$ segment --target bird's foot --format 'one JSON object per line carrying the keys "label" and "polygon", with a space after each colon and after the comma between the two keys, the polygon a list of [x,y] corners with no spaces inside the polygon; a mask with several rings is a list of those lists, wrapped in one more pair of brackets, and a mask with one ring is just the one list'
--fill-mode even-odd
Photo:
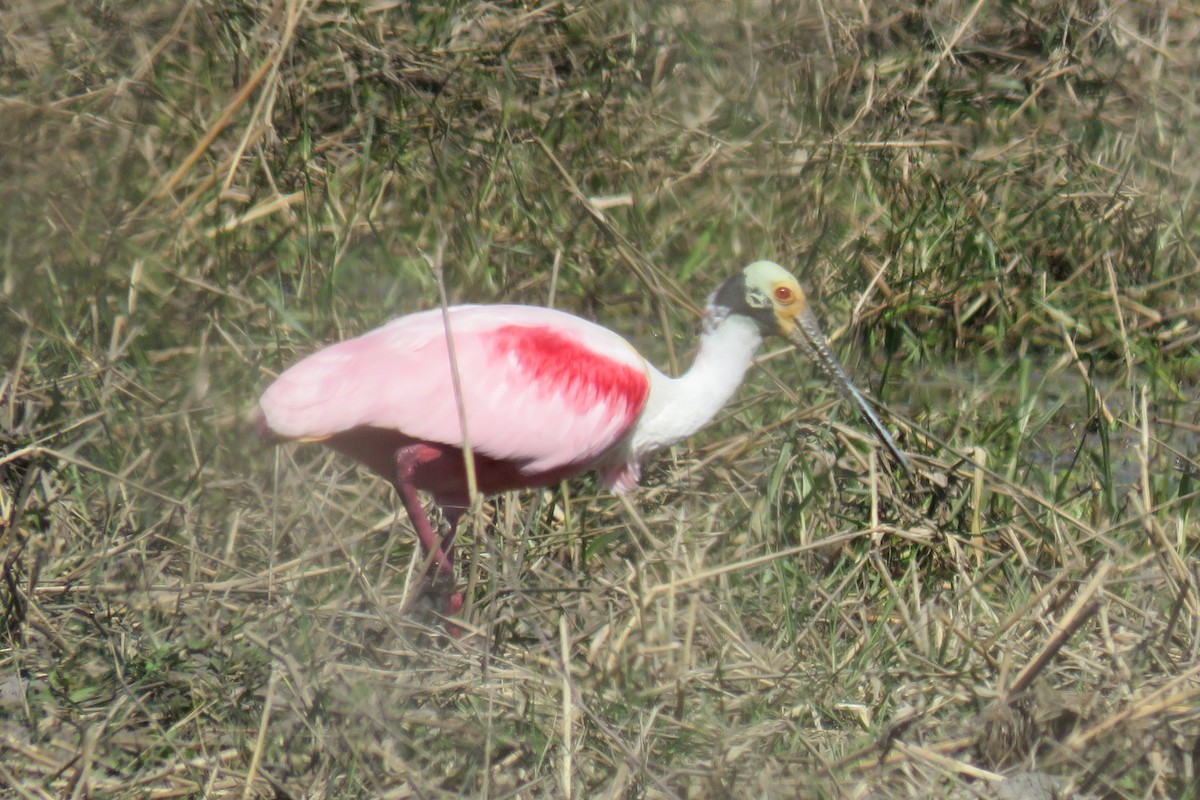
{"label": "bird's foot", "polygon": [[457,591],[457,586],[454,577],[442,574],[435,574],[426,578],[421,594],[427,599],[434,610],[450,615],[457,614],[463,606],[463,594]]}
{"label": "bird's foot", "polygon": [[456,591],[456,584],[452,577],[436,574],[425,579],[408,604],[408,609],[411,614],[424,623],[436,624],[434,618],[437,617],[449,635],[456,639],[461,637],[463,631],[449,619],[461,613],[464,603],[463,592]]}

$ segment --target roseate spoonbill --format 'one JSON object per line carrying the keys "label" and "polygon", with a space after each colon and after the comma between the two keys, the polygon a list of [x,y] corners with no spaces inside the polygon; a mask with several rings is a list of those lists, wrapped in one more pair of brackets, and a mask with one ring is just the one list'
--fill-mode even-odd
{"label": "roseate spoonbill", "polygon": [[[521,488],[546,486],[593,469],[604,485],[620,493],[637,486],[642,466],[653,453],[683,439],[705,426],[735,393],[765,335],[780,335],[804,351],[857,409],[896,462],[907,471],[909,463],[830,350],[797,280],[776,263],[758,260],[724,281],[708,300],[697,355],[688,373],[671,379],[645,361],[624,338],[605,328],[562,311],[520,305],[466,305],[406,315],[363,335],[323,348],[285,371],[262,395],[257,421],[260,432],[270,440],[320,441],[370,468],[394,484],[435,573],[424,585],[449,615],[461,610],[462,596],[454,591],[453,536],[469,501],[463,442],[470,442],[477,491],[488,495]],[[449,533],[440,538],[417,492],[427,491],[442,511]]]}

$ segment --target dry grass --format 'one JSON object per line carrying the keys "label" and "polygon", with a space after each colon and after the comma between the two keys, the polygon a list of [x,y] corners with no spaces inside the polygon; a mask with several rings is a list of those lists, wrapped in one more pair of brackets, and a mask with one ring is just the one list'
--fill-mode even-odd
{"label": "dry grass", "polygon": [[[18,1],[0,9],[0,480],[0,797],[1008,797],[1197,798],[1200,588],[1195,566],[1200,363],[1196,263],[1200,14],[1194,4],[1040,3],[591,4],[75,3]],[[773,257],[803,273],[849,367],[884,403],[922,475],[899,480],[868,457],[856,420],[789,355],[769,353],[718,425],[659,461],[628,504],[584,482],[489,502],[467,527],[468,637],[451,642],[402,611],[413,563],[411,528],[385,485],[316,447],[270,451],[253,440],[245,416],[273,373],[320,344],[437,301],[432,261],[443,263],[451,300],[555,303],[618,329],[664,365],[687,363],[695,304],[727,273],[755,257]]]}

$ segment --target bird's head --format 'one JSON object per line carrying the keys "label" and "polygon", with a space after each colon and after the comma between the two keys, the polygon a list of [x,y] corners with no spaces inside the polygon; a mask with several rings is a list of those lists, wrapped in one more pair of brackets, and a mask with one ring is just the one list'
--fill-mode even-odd
{"label": "bird's head", "polygon": [[709,315],[713,324],[730,315],[740,315],[753,319],[764,336],[777,335],[795,342],[796,329],[803,327],[804,319],[812,317],[805,294],[796,278],[778,264],[768,261],[756,261],[725,281],[710,298]]}
{"label": "bird's head", "polygon": [[778,336],[789,341],[814,361],[828,380],[848,399],[852,402],[876,435],[906,472],[910,469],[908,461],[831,351],[819,324],[797,279],[780,265],[769,261],[756,261],[726,280],[711,296],[706,314],[706,326],[714,326],[733,314],[747,317],[755,322],[763,336]]}

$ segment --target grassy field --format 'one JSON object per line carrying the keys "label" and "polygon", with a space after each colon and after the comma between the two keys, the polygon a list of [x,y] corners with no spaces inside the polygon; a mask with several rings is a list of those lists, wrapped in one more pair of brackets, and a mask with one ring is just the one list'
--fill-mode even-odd
{"label": "grassy field", "polygon": [[[13,0],[0,13],[0,798],[787,798],[1200,798],[1200,265],[1195,250],[1200,224],[1200,7],[1196,3],[972,2],[416,3]],[[412,529],[389,485],[316,446],[268,448],[249,422],[258,394],[282,368],[323,344],[439,302],[439,274],[450,301],[552,303],[618,330],[667,370],[687,367],[703,298],[728,274],[757,257],[778,260],[801,275],[846,367],[880,403],[919,474],[892,474],[854,413],[791,351],[770,350],[717,424],[654,462],[639,493],[619,500],[587,480],[488,501],[463,526],[464,638],[452,641],[404,610],[415,561]]]}

